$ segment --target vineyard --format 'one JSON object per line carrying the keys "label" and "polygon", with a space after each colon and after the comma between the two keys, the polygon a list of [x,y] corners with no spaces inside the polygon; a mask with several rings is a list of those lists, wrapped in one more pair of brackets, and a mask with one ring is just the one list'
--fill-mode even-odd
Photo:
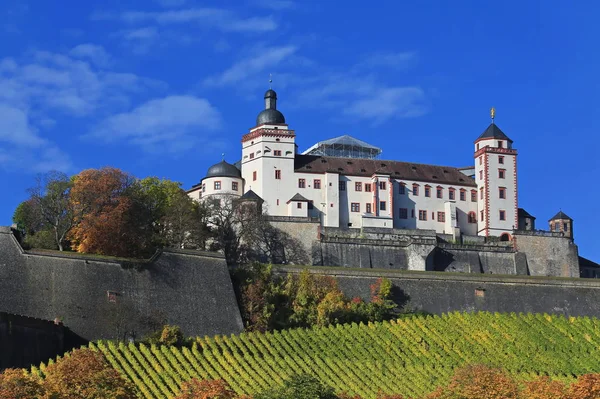
{"label": "vineyard", "polygon": [[[380,392],[417,396],[429,392],[447,380],[457,366],[472,363],[484,363],[501,366],[519,378],[531,378],[542,374],[565,380],[584,373],[600,371],[600,320],[592,318],[570,318],[537,314],[453,313],[442,316],[423,316],[366,325],[349,324],[309,330],[297,329],[271,333],[245,333],[238,335],[199,338],[191,348],[105,342],[90,344],[91,348],[102,352],[112,365],[134,383],[143,398],[169,398],[177,393],[182,382],[194,377],[202,379],[224,379],[238,394],[252,394],[282,383],[291,374],[310,373],[337,390],[372,398]],[[44,364],[33,372],[44,374]]]}

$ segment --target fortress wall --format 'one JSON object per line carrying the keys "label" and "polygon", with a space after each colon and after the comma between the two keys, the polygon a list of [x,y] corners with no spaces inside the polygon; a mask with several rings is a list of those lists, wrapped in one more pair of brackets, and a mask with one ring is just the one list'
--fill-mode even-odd
{"label": "fortress wall", "polygon": [[88,340],[117,338],[124,338],[131,334],[139,338],[166,323],[180,326],[184,334],[193,336],[236,333],[242,331],[243,326],[226,263],[222,257],[212,254],[182,251],[161,253],[153,262],[141,265],[140,270],[112,261],[105,261],[92,258],[40,255],[23,251],[8,228],[0,228],[0,311],[48,320],[58,318],[75,333]]}
{"label": "fortress wall", "polygon": [[[597,299],[600,294],[600,281],[589,279],[552,278],[523,276],[503,276],[475,274],[422,272],[313,267],[309,270],[335,276],[341,288],[348,297],[361,297],[368,300],[370,296],[370,286],[381,276],[389,278],[393,281],[395,288],[395,297],[398,304],[406,302],[410,308],[436,314],[457,311],[527,312],[563,314],[569,316],[587,316],[600,317],[600,303]],[[286,267],[277,267],[277,273],[298,273],[302,268]]]}
{"label": "fortress wall", "polygon": [[560,276],[563,277],[579,277],[579,266],[578,249],[571,239],[564,237],[519,233],[515,233],[514,238],[518,251],[527,254],[527,267],[530,275]]}
{"label": "fortress wall", "polygon": [[307,257],[310,261],[312,252],[313,242],[318,239],[320,223],[309,219],[293,221],[278,220],[278,218],[270,218],[269,221],[272,226],[288,234],[299,242],[304,250]]}

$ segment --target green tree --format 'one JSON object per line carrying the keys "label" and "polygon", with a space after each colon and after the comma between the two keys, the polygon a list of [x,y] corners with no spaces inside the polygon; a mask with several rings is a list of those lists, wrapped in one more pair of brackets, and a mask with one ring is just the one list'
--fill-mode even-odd
{"label": "green tree", "polygon": [[255,396],[255,399],[337,399],[337,398],[332,387],[327,386],[322,383],[314,376],[306,374],[301,374],[299,375],[295,375],[284,381],[283,387],[270,390]]}
{"label": "green tree", "polygon": [[60,251],[63,251],[66,236],[77,223],[80,215],[76,211],[70,199],[71,189],[73,184],[67,175],[61,172],[53,171],[37,176],[37,184],[29,190],[33,202],[39,211],[40,218],[44,225],[53,231],[56,245]]}
{"label": "green tree", "polygon": [[43,224],[41,218],[40,210],[36,203],[31,198],[20,203],[14,212],[12,220],[16,225],[18,230],[25,236],[34,234],[43,228]]}

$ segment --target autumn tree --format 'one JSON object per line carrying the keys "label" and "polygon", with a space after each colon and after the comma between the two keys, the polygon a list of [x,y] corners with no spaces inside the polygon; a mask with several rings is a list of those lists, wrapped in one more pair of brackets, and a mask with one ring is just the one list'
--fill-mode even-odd
{"label": "autumn tree", "polygon": [[568,399],[567,392],[565,384],[559,381],[554,381],[546,376],[542,376],[530,381],[525,381],[523,384],[523,388],[521,391],[520,399]]}
{"label": "autumn tree", "polygon": [[429,399],[519,399],[519,391],[518,386],[514,379],[501,369],[484,365],[469,365],[456,370],[448,386],[439,388],[427,397]]}
{"label": "autumn tree", "polygon": [[73,228],[69,236],[73,243],[73,248],[80,252],[84,252],[118,256],[136,256],[147,253],[144,234],[140,234],[139,223],[132,213],[133,203],[131,196],[132,186],[135,181],[133,177],[115,168],[106,167],[101,169],[89,169],[81,172],[73,178],[73,186],[71,192],[71,200],[74,208],[82,215],[80,223]]}
{"label": "autumn tree", "polygon": [[236,397],[235,393],[234,393],[224,380],[199,380],[195,378],[182,384],[180,393],[173,399],[232,399]]}
{"label": "autumn tree", "polygon": [[137,397],[134,387],[127,381],[106,361],[101,353],[88,349],[80,349],[72,352],[53,364],[48,366],[45,371],[44,385],[50,397],[54,399],[133,399]]}
{"label": "autumn tree", "polygon": [[0,373],[0,398],[7,399],[30,399],[41,398],[44,392],[40,379],[34,375],[28,374],[22,369],[11,369],[9,368]]}
{"label": "autumn tree", "polygon": [[569,394],[568,399],[596,399],[600,398],[600,374],[596,373],[597,374],[587,374],[579,376],[575,382],[571,384],[568,393]]}
{"label": "autumn tree", "polygon": [[31,200],[35,205],[41,221],[47,227],[52,230],[57,248],[61,251],[64,249],[64,242],[67,235],[78,222],[81,214],[74,207],[70,199],[73,184],[67,175],[61,172],[53,171],[37,177],[37,184],[33,188],[29,189]]}

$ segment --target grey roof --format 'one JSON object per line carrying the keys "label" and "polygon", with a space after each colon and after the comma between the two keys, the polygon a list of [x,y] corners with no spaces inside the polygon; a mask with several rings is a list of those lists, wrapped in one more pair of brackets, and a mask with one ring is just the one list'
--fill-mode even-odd
{"label": "grey roof", "polygon": [[525,210],[522,208],[518,208],[518,217],[521,218],[528,218],[537,219]]}
{"label": "grey roof", "polygon": [[549,221],[554,220],[573,220],[561,210],[555,216],[550,219],[549,220]]}
{"label": "grey roof", "polygon": [[306,198],[301,195],[302,194],[296,193],[287,203],[295,201],[296,202],[311,202]]}
{"label": "grey roof", "polygon": [[252,190],[249,190],[241,196],[241,199],[248,200],[263,202],[265,201]]}
{"label": "grey roof", "polygon": [[283,114],[279,111],[273,108],[265,109],[258,114],[256,122],[256,125],[269,124],[285,124],[285,118]]}
{"label": "grey roof", "polygon": [[363,147],[362,148],[378,154],[382,152],[381,148],[372,145],[348,135],[343,135],[337,137],[322,141],[319,142],[310,147],[309,149],[303,152],[303,154],[309,154],[313,151],[320,147],[329,146],[359,147]]}
{"label": "grey roof", "polygon": [[210,167],[207,172],[205,178],[214,177],[232,177],[241,178],[241,172],[235,165],[229,164],[224,160]]}
{"label": "grey roof", "polygon": [[265,92],[264,98],[273,98],[277,99],[277,95],[275,91],[271,89],[270,89]]}
{"label": "grey roof", "polygon": [[493,138],[498,139],[507,140],[512,143],[513,142],[495,123],[491,123],[485,131],[479,136],[477,140],[489,138]]}

